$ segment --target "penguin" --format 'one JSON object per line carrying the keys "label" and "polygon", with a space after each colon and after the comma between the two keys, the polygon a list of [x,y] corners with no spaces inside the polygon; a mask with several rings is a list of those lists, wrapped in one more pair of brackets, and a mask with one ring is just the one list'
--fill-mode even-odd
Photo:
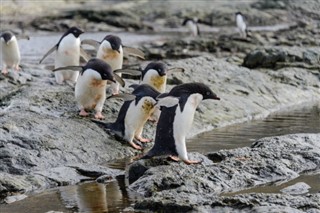
{"label": "penguin", "polygon": [[[142,72],[141,77],[141,84],[147,84],[151,86],[158,91],[158,92],[163,93],[166,91],[167,73],[174,72],[184,72],[184,68],[174,68],[168,69],[168,68],[164,63],[160,62],[150,62]],[[155,109],[154,112],[150,118],[151,121],[157,122],[161,113],[159,109]]]}
{"label": "penguin", "polygon": [[182,24],[182,26],[186,26],[191,34],[192,36],[197,37],[195,36],[200,36],[200,32],[197,19],[185,18]]}
{"label": "penguin", "polygon": [[[103,60],[108,63],[111,67],[113,71],[120,69],[122,69],[124,52],[124,49],[130,54],[137,56],[143,59],[144,59],[144,55],[142,51],[132,48],[128,47],[124,47],[120,38],[120,37],[113,35],[106,35],[101,42],[98,42],[94,40],[89,39],[83,40],[81,44],[85,44],[94,46],[97,50],[97,54],[96,57]],[[119,92],[119,84],[117,83],[112,83],[109,89],[111,93],[114,94],[118,94]],[[121,73],[119,73],[119,76],[121,76]]]}
{"label": "penguin", "polygon": [[17,39],[15,35],[12,32],[8,31],[3,32],[0,37],[1,38],[1,42],[2,60],[2,64],[3,66],[2,71],[3,75],[8,73],[8,68],[12,68],[16,71],[19,71],[20,69],[19,65],[20,61],[20,52]]}
{"label": "penguin", "polygon": [[[114,123],[103,123],[99,121],[91,120],[96,123],[101,124],[103,127],[112,131],[118,136],[130,144],[134,148],[140,150],[142,149],[142,147],[133,142],[137,140],[144,143],[152,141],[142,137],[143,128],[148,118],[154,110],[157,102],[156,97],[160,95],[160,93],[150,86],[146,84],[139,85],[131,85],[135,89],[132,93],[133,99],[127,96],[126,95],[127,100],[123,104],[120,110],[117,118]],[[111,96],[112,97],[123,97],[123,94]]]}
{"label": "penguin", "polygon": [[241,37],[246,38],[247,36],[247,26],[244,19],[243,14],[240,12],[236,12],[235,15],[236,21],[236,25]]}
{"label": "penguin", "polygon": [[[87,62],[89,58],[82,48],[80,46],[81,42],[79,36],[85,32],[76,27],[71,27],[64,33],[56,45],[53,46],[43,57],[39,62],[41,64],[44,59],[53,52],[56,51],[55,60],[55,68],[63,67],[68,66],[79,66],[80,54]],[[70,71],[66,70],[62,70],[55,72],[55,79],[58,84],[62,84],[63,82],[68,80],[75,84],[79,75],[79,72]]]}
{"label": "penguin", "polygon": [[221,100],[207,85],[200,83],[185,83],[175,87],[168,93],[161,94],[158,98],[157,106],[161,108],[161,113],[156,130],[155,142],[153,147],[141,159],[147,159],[154,156],[167,155],[172,155],[172,159],[176,160],[180,159],[187,164],[193,164],[200,163],[200,161],[188,160],[185,137],[191,127],[196,109],[199,104],[202,100],[208,99]]}
{"label": "penguin", "polygon": [[166,90],[167,74],[171,72],[184,72],[184,68],[171,68],[169,69],[164,63],[160,62],[150,62],[145,68],[142,72],[141,75],[141,84],[147,84],[151,86],[159,92],[163,94]]}
{"label": "penguin", "polygon": [[104,119],[104,116],[102,114],[102,110],[104,103],[106,99],[106,91],[107,81],[116,82],[116,81],[120,82],[123,87],[125,82],[117,75],[112,72],[111,66],[102,60],[95,58],[91,58],[85,66],[70,66],[57,68],[53,70],[54,72],[64,70],[72,70],[80,73],[80,74],[75,86],[75,98],[77,102],[80,107],[80,116],[88,116],[87,110],[95,109],[96,112],[95,117],[97,119]]}

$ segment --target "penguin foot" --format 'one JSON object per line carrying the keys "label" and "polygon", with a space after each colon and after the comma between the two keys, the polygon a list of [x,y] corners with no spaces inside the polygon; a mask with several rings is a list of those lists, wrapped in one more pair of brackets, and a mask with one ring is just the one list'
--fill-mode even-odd
{"label": "penguin foot", "polygon": [[21,71],[21,69],[18,64],[17,66],[16,64],[15,69],[16,72]]}
{"label": "penguin foot", "polygon": [[142,147],[138,145],[131,141],[132,142],[129,142],[132,147],[138,150],[142,150]]}
{"label": "penguin foot", "polygon": [[196,164],[202,163],[202,160],[198,161],[187,160],[183,160],[183,162],[187,164],[187,165]]}
{"label": "penguin foot", "polygon": [[88,113],[83,109],[82,108],[79,114],[81,116],[88,116],[90,114]]}
{"label": "penguin foot", "polygon": [[95,114],[95,118],[98,119],[103,119],[106,117],[104,116],[103,116],[101,112],[98,112]]}
{"label": "penguin foot", "polygon": [[3,68],[2,73],[2,74],[6,75],[8,72],[7,68]]}
{"label": "penguin foot", "polygon": [[174,161],[177,162],[181,161],[179,160],[181,159],[177,156],[170,155],[169,158]]}
{"label": "penguin foot", "polygon": [[141,137],[136,137],[137,140],[143,143],[148,143],[152,141],[152,139],[149,139]]}

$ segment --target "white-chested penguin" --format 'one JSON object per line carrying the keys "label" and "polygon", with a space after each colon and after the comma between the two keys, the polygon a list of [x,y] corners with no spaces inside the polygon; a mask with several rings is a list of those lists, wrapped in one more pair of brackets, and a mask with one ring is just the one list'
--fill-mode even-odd
{"label": "white-chested penguin", "polygon": [[20,61],[20,52],[16,36],[11,32],[9,31],[5,31],[7,32],[2,33],[0,37],[1,39],[2,60],[2,71],[3,75],[8,73],[8,68],[12,68],[16,71],[19,71],[20,69],[19,65]]}
{"label": "white-chested penguin", "polygon": [[235,15],[236,21],[236,25],[241,37],[246,38],[247,36],[247,26],[244,19],[243,14],[240,12],[236,12]]}
{"label": "white-chested penguin", "polygon": [[191,34],[191,35],[195,37],[200,35],[200,32],[197,19],[187,18],[185,18],[182,24],[182,26],[186,26]]}
{"label": "white-chested penguin", "polygon": [[[114,123],[103,123],[98,121],[92,120],[95,122],[103,125],[104,128],[112,130],[117,136],[128,142],[134,149],[143,149],[133,141],[137,140],[141,142],[150,142],[151,140],[142,137],[142,133],[144,125],[151,114],[155,108],[156,102],[157,104],[156,98],[160,93],[150,86],[146,84],[142,84],[140,85],[134,85],[134,90],[132,93],[134,99],[130,99],[125,101],[122,106],[120,110],[117,118]],[[123,94],[119,94],[120,96]]]}
{"label": "white-chested penguin", "polygon": [[97,119],[103,119],[104,117],[101,112],[106,98],[106,91],[107,81],[115,82],[118,81],[124,86],[124,82],[120,77],[113,73],[111,67],[107,63],[100,59],[92,58],[87,63],[85,66],[73,66],[61,67],[53,70],[53,71],[70,70],[81,72],[75,86],[75,97],[80,107],[80,111],[79,115],[83,116],[87,116],[89,114],[85,111],[88,110],[95,109],[96,112],[95,117]]}
{"label": "white-chested penguin", "polygon": [[[76,27],[71,27],[64,33],[56,45],[53,46],[43,57],[39,63],[40,63],[50,54],[55,51],[56,52],[55,59],[55,68],[63,67],[68,66],[79,66],[80,60],[80,55],[86,60],[88,60],[88,57],[81,47],[80,45],[81,43],[79,36],[84,32]],[[55,72],[55,78],[57,83],[60,84],[68,80],[75,84],[79,75],[79,72],[64,70],[62,70]]]}
{"label": "white-chested penguin", "polygon": [[214,92],[207,86],[201,83],[185,83],[187,84],[182,84],[175,87],[168,93],[160,95],[159,100],[157,105],[161,107],[161,113],[156,130],[155,143],[151,150],[142,158],[145,159],[155,156],[167,155],[171,155],[173,159],[177,156],[187,164],[192,164],[199,163],[199,161],[193,161],[188,159],[185,139],[187,134],[191,127],[196,109],[201,101],[207,99],[213,99],[220,100]]}
{"label": "white-chested penguin", "polygon": [[[168,69],[168,68],[164,63],[160,62],[150,62],[145,68],[142,72],[141,75],[141,84],[147,84],[151,86],[159,92],[163,94],[166,90],[167,76],[168,73],[173,72],[184,72],[184,68],[172,68]],[[156,109],[154,113],[152,115],[151,120],[157,121],[159,118],[160,114],[160,110]]]}
{"label": "white-chested penguin", "polygon": [[[113,71],[117,70],[122,69],[123,63],[124,49],[130,54],[137,56],[141,58],[144,58],[144,53],[136,49],[128,47],[124,47],[121,40],[118,36],[112,35],[108,35],[104,37],[104,39],[100,42],[98,42],[94,40],[88,39],[82,41],[82,44],[86,44],[94,46],[97,50],[97,54],[96,57],[103,60],[108,63],[111,67]],[[119,84],[117,83],[112,83],[110,87],[110,90],[112,94],[118,94],[119,92]],[[119,76],[121,76],[121,73],[119,73]]]}

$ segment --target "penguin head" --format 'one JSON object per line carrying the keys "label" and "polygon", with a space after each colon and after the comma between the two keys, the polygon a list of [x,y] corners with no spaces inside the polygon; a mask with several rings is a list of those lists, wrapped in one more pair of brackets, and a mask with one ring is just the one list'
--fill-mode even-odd
{"label": "penguin head", "polygon": [[186,26],[188,22],[193,24],[197,23],[195,22],[197,21],[191,18],[187,18],[189,17],[185,18],[182,24],[182,26]]}
{"label": "penguin head", "polygon": [[158,74],[160,76],[165,76],[166,74],[167,68],[165,64],[160,62],[151,62],[151,64],[150,62],[144,70],[143,69],[142,76],[142,80],[144,76],[147,72],[148,72],[152,70],[155,70]]}
{"label": "penguin head", "polygon": [[2,40],[7,44],[13,39],[14,35],[12,32],[8,31],[7,31],[1,34],[1,40]]}
{"label": "penguin head", "polygon": [[112,35],[107,35],[103,40],[102,42],[106,41],[107,42],[108,42],[111,48],[119,53],[120,53],[122,45],[122,41],[121,40],[118,36]]}
{"label": "penguin head", "polygon": [[84,67],[83,70],[91,69],[97,72],[99,74],[95,77],[99,80],[107,80],[111,81],[115,83],[116,82],[114,77],[113,74],[111,66],[104,61],[100,59],[96,58],[91,58]]}
{"label": "penguin head", "polygon": [[242,13],[238,11],[238,12],[235,13],[235,16],[239,16],[237,15],[243,16],[243,14]]}
{"label": "penguin head", "polygon": [[85,33],[83,31],[76,27],[71,27],[71,29],[70,27],[66,33],[66,36],[68,34],[72,34],[77,38],[83,33]]}
{"label": "penguin head", "polygon": [[179,96],[183,95],[187,95],[196,94],[197,93],[202,95],[204,101],[206,99],[211,99],[220,100],[220,98],[206,85],[202,83],[184,83],[186,84],[182,84],[175,87],[170,91],[169,95],[172,95],[176,97]]}

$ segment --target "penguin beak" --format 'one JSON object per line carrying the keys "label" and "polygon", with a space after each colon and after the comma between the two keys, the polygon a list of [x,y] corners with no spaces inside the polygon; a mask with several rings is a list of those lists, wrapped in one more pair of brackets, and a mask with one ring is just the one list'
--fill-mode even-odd
{"label": "penguin beak", "polygon": [[164,72],[160,72],[159,75],[161,76],[165,76],[167,74]]}
{"label": "penguin beak", "polygon": [[216,96],[213,96],[212,99],[216,100],[220,100],[220,98]]}

